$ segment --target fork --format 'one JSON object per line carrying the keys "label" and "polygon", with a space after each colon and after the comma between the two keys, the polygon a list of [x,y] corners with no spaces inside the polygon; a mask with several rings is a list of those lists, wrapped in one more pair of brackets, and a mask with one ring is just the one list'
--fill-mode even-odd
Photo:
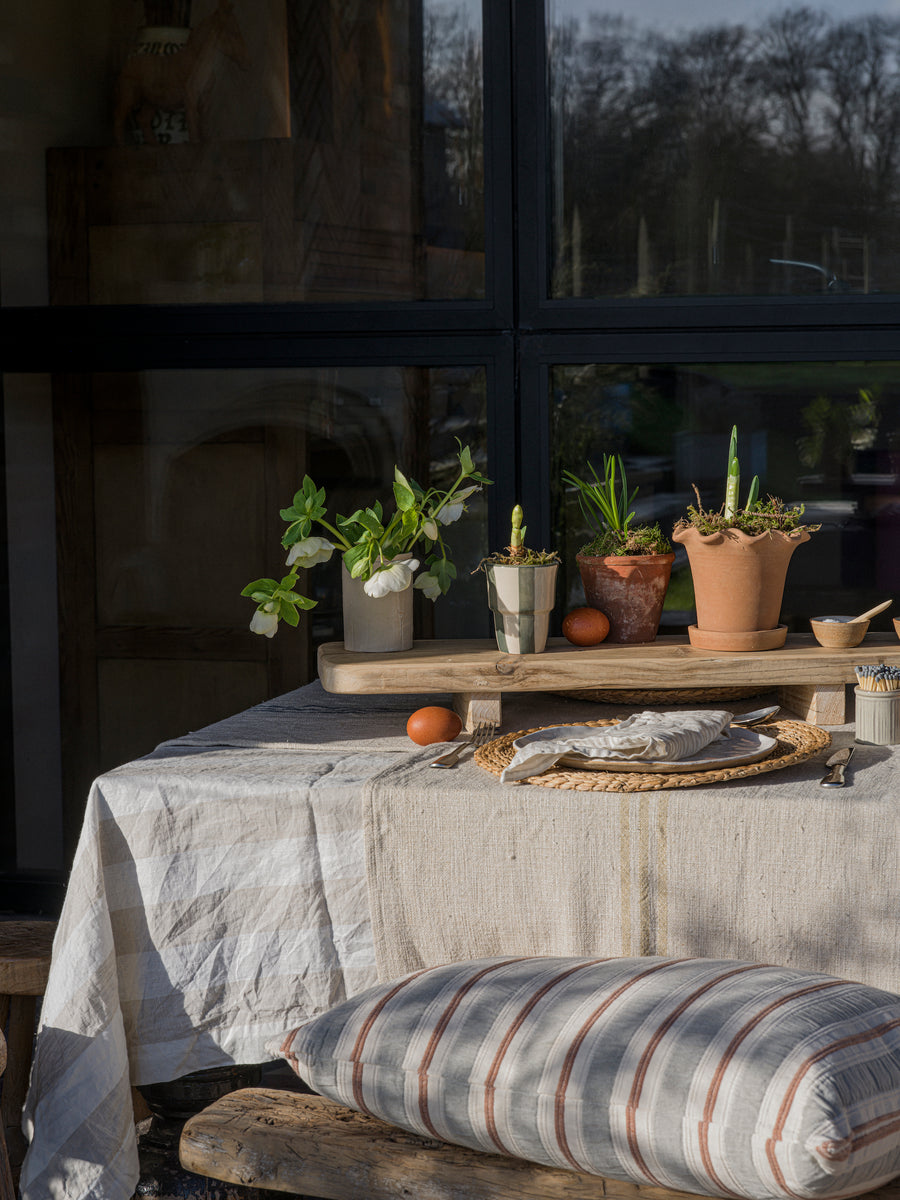
{"label": "fork", "polygon": [[449,768],[455,766],[463,750],[470,745],[477,749],[491,739],[496,731],[497,725],[486,722],[481,722],[476,725],[471,737],[459,743],[450,750],[431,762],[430,767]]}

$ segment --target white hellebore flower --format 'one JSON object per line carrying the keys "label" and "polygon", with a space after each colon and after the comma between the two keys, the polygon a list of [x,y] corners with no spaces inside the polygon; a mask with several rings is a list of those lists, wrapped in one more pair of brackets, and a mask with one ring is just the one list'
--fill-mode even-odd
{"label": "white hellebore flower", "polygon": [[279,615],[272,610],[274,606],[267,605],[262,608],[258,608],[254,613],[250,623],[250,631],[271,638],[276,634],[279,621]]}
{"label": "white hellebore flower", "polygon": [[302,568],[309,568],[321,562],[329,561],[334,549],[333,544],[325,538],[319,537],[307,537],[291,546],[285,564],[289,566],[296,565]]}
{"label": "white hellebore flower", "polygon": [[379,598],[385,596],[390,592],[400,592],[406,590],[412,582],[412,574],[419,567],[419,562],[416,558],[405,561],[396,562],[378,569],[364,584],[364,590],[367,595],[374,598]]}
{"label": "white hellebore flower", "polygon": [[450,524],[459,519],[465,508],[465,500],[475,493],[481,490],[479,486],[473,486],[454,494],[451,501],[443,506],[435,515],[437,520],[444,525]]}
{"label": "white hellebore flower", "polygon": [[427,598],[433,601],[437,599],[441,594],[441,589],[439,581],[433,574],[426,572],[419,576],[414,583],[414,587],[422,590]]}

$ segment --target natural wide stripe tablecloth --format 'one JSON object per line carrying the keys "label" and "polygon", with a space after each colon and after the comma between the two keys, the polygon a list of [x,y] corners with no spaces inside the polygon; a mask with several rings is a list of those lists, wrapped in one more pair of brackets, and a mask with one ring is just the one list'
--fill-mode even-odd
{"label": "natural wide stripe tablecloth", "polygon": [[[32,1141],[22,1174],[23,1200],[129,1200],[139,1177],[129,1085],[160,1082],[209,1067],[266,1060],[265,1041],[382,978],[430,963],[493,954],[691,955],[740,958],[809,967],[900,991],[900,795],[892,782],[900,755],[887,748],[858,748],[845,790],[821,789],[822,759],[751,779],[693,789],[623,795],[504,785],[469,761],[448,772],[427,768],[436,750],[414,748],[405,735],[405,719],[415,707],[447,698],[419,696],[330,696],[316,683],[161,747],[95,781],[56,938],[24,1122]],[[632,712],[544,695],[505,698],[503,731]]]}

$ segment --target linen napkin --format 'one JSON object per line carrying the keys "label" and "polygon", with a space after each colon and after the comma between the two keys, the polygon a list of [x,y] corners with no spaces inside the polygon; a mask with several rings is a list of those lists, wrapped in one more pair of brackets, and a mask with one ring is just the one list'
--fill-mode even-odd
{"label": "linen napkin", "polygon": [[658,762],[677,761],[695,755],[719,737],[730,724],[733,714],[723,710],[661,713],[647,711],[629,717],[614,726],[561,726],[546,730],[546,736],[530,735],[526,744],[520,745],[510,763],[501,774],[501,783],[514,782],[537,774],[555,764],[562,756],[577,753],[593,759]]}

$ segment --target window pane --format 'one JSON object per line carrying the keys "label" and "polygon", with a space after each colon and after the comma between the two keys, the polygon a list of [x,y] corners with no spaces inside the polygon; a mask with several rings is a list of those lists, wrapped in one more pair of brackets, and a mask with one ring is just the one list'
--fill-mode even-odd
{"label": "window pane", "polygon": [[[248,630],[255,604],[239,593],[251,580],[287,575],[280,510],[289,506],[306,473],[325,491],[330,520],[380,500],[387,515],[394,512],[394,464],[422,486],[450,486],[457,473],[457,438],[470,446],[477,469],[487,472],[485,372],[481,366],[438,366],[170,371],[59,376],[7,375],[3,378],[10,498],[8,537],[16,772],[33,846],[20,828],[20,862],[44,854],[48,837],[39,817],[66,791],[75,833],[90,782],[99,772],[150,750],[160,742],[300,686],[315,676],[315,649],[320,642],[342,639],[339,555],[302,573],[297,590],[317,602],[294,629],[283,623],[271,641]],[[472,572],[487,551],[487,498],[480,492],[467,500],[467,512],[443,531],[459,574],[448,593],[433,602],[415,591],[415,637],[489,636],[483,580]],[[46,722],[59,684],[61,731]],[[63,771],[52,749],[61,735]],[[61,635],[56,639],[58,585]]]}
{"label": "window pane", "polygon": [[674,4],[652,0],[546,0],[551,91],[553,296],[758,295],[827,295],[900,290],[900,230],[897,219],[900,18],[890,0],[787,6],[766,0]]}
{"label": "window pane", "polygon": [[116,4],[51,0],[49,4],[12,6],[0,179],[0,252],[3,304],[159,303],[398,300],[484,297],[481,18],[477,0],[121,0]]}
{"label": "window pane", "polygon": [[[760,493],[805,505],[805,521],[823,526],[792,558],[781,617],[793,631],[809,633],[808,617],[828,613],[857,613],[900,591],[900,390],[897,363],[771,364],[615,365],[558,366],[552,372],[552,438],[553,538],[563,551],[563,612],[585,602],[574,556],[591,537],[573,491],[562,486],[562,470],[590,478],[590,463],[602,473],[603,453],[623,455],[630,488],[640,487],[634,507],[639,523],[659,523],[667,537],[698,489],[704,507],[719,509],[723,503],[728,446],[732,424],[738,426],[743,497],[754,474],[760,477]],[[661,632],[683,632],[694,621],[691,577],[683,547],[675,545],[676,556]],[[873,620],[873,629],[891,630],[890,612]]]}

